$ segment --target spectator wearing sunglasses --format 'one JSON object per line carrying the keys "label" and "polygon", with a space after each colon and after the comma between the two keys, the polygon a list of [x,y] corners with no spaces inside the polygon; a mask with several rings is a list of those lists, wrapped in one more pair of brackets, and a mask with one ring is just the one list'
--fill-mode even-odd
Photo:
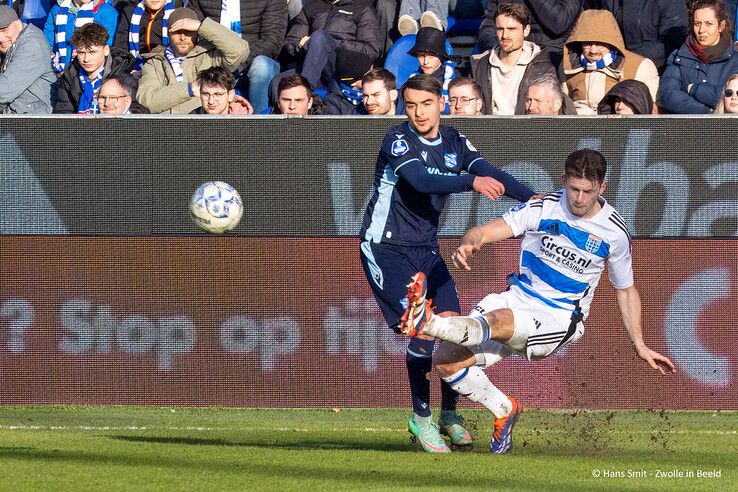
{"label": "spectator wearing sunglasses", "polygon": [[717,114],[738,114],[738,72],[730,77],[725,85],[721,98],[716,107],[715,112]]}

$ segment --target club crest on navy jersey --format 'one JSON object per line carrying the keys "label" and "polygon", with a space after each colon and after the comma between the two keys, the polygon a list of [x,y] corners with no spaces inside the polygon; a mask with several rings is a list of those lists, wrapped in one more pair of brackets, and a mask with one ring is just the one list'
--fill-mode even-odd
{"label": "club crest on navy jersey", "polygon": [[396,139],[392,144],[391,148],[391,152],[393,156],[401,156],[409,151],[409,147],[407,143],[404,139]]}
{"label": "club crest on navy jersey", "polygon": [[446,168],[450,169],[454,169],[457,165],[457,154],[455,153],[444,153],[444,164]]}

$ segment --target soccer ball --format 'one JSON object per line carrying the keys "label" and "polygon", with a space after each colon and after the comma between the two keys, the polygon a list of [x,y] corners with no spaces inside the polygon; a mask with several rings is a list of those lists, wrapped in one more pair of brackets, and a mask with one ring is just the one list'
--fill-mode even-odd
{"label": "soccer ball", "polygon": [[192,196],[190,202],[190,210],[191,216],[196,225],[208,233],[219,234],[232,230],[238,225],[243,213],[243,204],[238,192],[229,184],[219,181],[209,181],[199,186]]}

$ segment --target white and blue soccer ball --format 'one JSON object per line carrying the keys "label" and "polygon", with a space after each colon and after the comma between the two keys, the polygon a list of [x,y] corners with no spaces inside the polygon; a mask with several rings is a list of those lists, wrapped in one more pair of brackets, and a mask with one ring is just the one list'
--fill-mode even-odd
{"label": "white and blue soccer ball", "polygon": [[232,230],[238,225],[243,213],[243,204],[240,196],[236,190],[228,184],[220,181],[209,181],[199,186],[192,196],[190,203],[190,210],[191,216],[196,225],[205,231],[214,234],[220,234]]}

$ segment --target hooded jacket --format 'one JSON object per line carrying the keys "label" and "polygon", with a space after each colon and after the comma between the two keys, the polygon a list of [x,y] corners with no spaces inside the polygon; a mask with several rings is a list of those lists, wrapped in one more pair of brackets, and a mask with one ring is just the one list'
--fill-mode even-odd
{"label": "hooded jacket", "polygon": [[617,84],[607,93],[598,106],[598,115],[609,115],[616,114],[614,108],[616,99],[620,99],[631,105],[634,109],[636,114],[652,114],[654,110],[654,103],[647,86],[638,80],[628,79]]}
{"label": "hooded jacket", "polygon": [[249,44],[229,29],[208,18],[203,21],[198,31],[198,42],[184,58],[182,63],[183,81],[178,82],[171,66],[164,53],[164,47],[160,45],[150,53],[143,55],[145,62],[141,75],[137,96],[138,101],[155,113],[187,114],[201,105],[200,99],[192,95],[190,83],[196,80],[199,71],[215,66],[223,66],[232,71],[236,71],[249,55]]}
{"label": "hooded jacket", "polygon": [[[563,69],[565,82],[562,88],[575,102],[579,114],[596,114],[598,104],[609,90],[619,82],[629,79],[639,80],[647,85],[652,96],[655,100],[659,84],[659,76],[655,65],[652,61],[626,49],[616,21],[612,13],[605,10],[586,10],[581,14],[564,47]],[[581,51],[581,42],[594,41],[608,45],[616,51],[618,56],[614,62],[604,68],[586,71],[580,59]]]}
{"label": "hooded jacket", "polygon": [[[72,114],[77,113],[80,99],[83,91],[80,83],[79,76],[81,69],[79,63],[75,59],[62,73],[59,79],[58,97],[54,113],[61,113]],[[130,73],[134,66],[135,60],[133,56],[129,52],[113,47],[104,62],[103,82],[111,77]]]}
{"label": "hooded jacket", "polygon": [[375,60],[379,55],[383,41],[380,37],[378,27],[379,23],[375,9],[369,0],[338,0],[335,4],[328,0],[314,0],[304,6],[288,33],[284,48],[288,54],[294,56],[305,50],[299,46],[301,39],[320,29],[324,30],[337,41],[341,49],[366,55]]}
{"label": "hooded jacket", "polygon": [[32,25],[27,25],[20,32],[13,48],[5,55],[0,55],[0,65],[5,65],[5,70],[0,73],[0,114],[48,114],[52,112],[53,102],[56,98],[55,89],[56,76],[51,67],[51,51],[42,32],[36,27]]}
{"label": "hooded jacket", "polygon": [[[518,61],[518,64],[525,64],[526,68],[522,79],[519,85],[514,114],[521,115],[526,113],[525,106],[528,91],[531,81],[544,75],[550,75],[556,79],[556,70],[537,45],[525,40],[525,46],[532,56]],[[489,50],[479,55],[472,55],[471,60],[471,76],[478,83],[482,90],[482,97],[483,101],[482,114],[493,115],[493,103],[494,99],[491,76],[492,65],[491,60],[493,50]]]}

